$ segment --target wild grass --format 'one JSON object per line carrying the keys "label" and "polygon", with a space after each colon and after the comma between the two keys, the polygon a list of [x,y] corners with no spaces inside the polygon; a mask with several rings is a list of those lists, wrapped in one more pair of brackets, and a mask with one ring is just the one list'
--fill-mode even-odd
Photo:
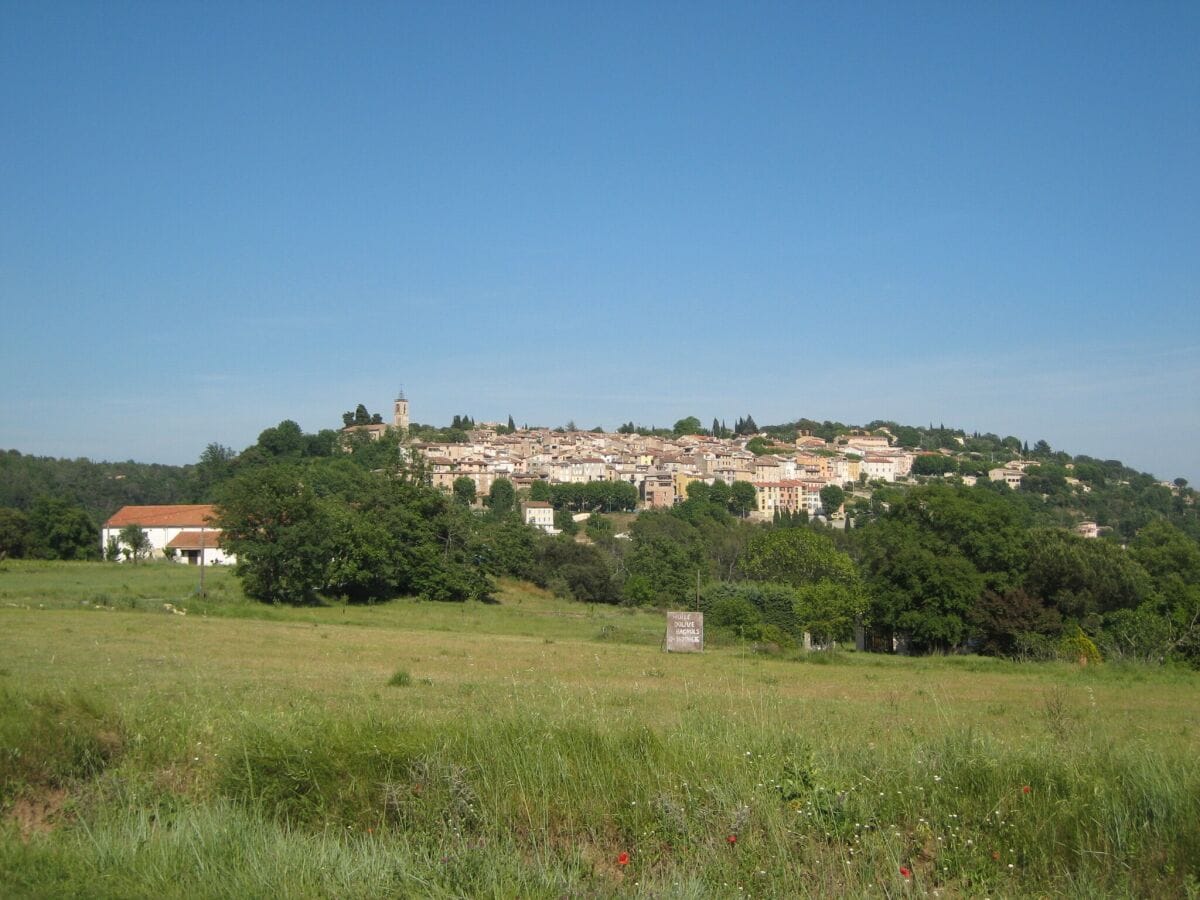
{"label": "wild grass", "polygon": [[735,647],[682,657],[660,653],[661,616],[583,607],[507,584],[501,604],[453,608],[408,602],[385,607],[274,611],[272,619],[59,605],[0,610],[0,882],[10,896],[733,896],[841,896],[1188,895],[1200,885],[1200,680],[1192,673],[1106,666],[1022,665],[972,658],[908,659],[839,653],[825,659],[763,657]]}

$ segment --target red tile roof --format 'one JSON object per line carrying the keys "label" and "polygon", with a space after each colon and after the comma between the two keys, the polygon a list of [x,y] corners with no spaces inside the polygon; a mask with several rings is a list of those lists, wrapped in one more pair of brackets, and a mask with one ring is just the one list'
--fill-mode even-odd
{"label": "red tile roof", "polygon": [[220,534],[219,530],[211,530],[207,531],[183,531],[176,535],[166,546],[173,549],[196,550],[217,548],[219,544]]}
{"label": "red tile roof", "polygon": [[215,506],[210,504],[194,504],[190,505],[124,506],[104,523],[104,528],[118,528],[133,524],[147,528],[152,527],[189,527],[212,526],[215,518]]}

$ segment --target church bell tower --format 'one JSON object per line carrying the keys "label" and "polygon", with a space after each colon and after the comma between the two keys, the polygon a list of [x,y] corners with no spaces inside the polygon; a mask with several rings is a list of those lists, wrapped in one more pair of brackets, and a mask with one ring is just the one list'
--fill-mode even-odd
{"label": "church bell tower", "polygon": [[398,395],[394,402],[394,427],[407,431],[409,424],[409,413],[408,402],[402,388],[398,393]]}

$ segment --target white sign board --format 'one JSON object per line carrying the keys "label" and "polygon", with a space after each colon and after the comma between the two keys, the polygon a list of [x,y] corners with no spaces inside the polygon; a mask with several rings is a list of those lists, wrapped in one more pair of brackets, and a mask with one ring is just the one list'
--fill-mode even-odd
{"label": "white sign board", "polygon": [[703,612],[667,612],[665,648],[668,652],[702,652],[704,643]]}

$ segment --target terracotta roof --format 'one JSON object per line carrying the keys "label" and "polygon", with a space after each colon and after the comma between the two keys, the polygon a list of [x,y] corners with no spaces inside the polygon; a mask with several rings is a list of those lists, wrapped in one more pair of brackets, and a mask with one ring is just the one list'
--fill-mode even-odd
{"label": "terracotta roof", "polygon": [[125,506],[108,519],[103,526],[107,528],[118,528],[133,524],[145,527],[196,527],[208,525],[215,520],[215,506],[210,504],[185,505]]}
{"label": "terracotta roof", "polygon": [[188,550],[213,549],[219,547],[220,530],[209,530],[207,531],[182,531],[177,535],[166,545],[168,548]]}

